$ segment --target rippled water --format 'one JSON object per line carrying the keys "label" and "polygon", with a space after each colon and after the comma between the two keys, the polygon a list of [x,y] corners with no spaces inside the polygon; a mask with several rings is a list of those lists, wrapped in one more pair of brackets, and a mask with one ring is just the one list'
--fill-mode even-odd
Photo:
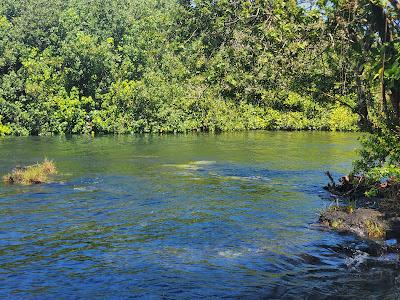
{"label": "rippled water", "polygon": [[42,299],[105,298],[187,299],[202,298],[278,298],[375,297],[396,298],[400,297],[397,257],[370,257],[361,250],[363,242],[352,237],[319,230],[313,226],[319,210],[329,204],[329,197],[321,188],[327,180],[322,172],[329,169],[339,174],[348,171],[352,160],[356,157],[357,135],[336,133],[251,132],[234,134],[118,137],[56,137],[8,138],[0,140],[0,173],[4,174],[16,165],[33,163],[47,157],[55,160],[61,173],[52,184],[24,187],[0,185],[0,298]]}

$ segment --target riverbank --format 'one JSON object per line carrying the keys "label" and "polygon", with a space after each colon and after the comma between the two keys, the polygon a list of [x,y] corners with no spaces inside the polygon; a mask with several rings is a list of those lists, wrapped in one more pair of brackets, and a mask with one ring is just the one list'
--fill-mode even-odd
{"label": "riverbank", "polygon": [[319,221],[325,227],[341,232],[354,234],[360,237],[375,240],[381,240],[396,239],[400,238],[400,182],[394,178],[390,178],[383,182],[369,183],[364,177],[358,176],[346,176],[341,178],[337,184],[329,172],[327,172],[330,182],[325,188],[337,199],[336,204],[331,206],[320,214]]}

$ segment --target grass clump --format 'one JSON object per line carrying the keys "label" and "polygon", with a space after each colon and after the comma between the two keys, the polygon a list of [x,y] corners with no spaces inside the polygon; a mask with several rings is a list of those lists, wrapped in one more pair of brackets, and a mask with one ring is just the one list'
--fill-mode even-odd
{"label": "grass clump", "polygon": [[378,239],[382,238],[386,235],[386,231],[384,227],[380,224],[379,223],[372,220],[367,220],[365,223],[366,228],[368,233],[368,236],[371,238],[376,238]]}
{"label": "grass clump", "polygon": [[10,184],[20,184],[25,185],[38,184],[45,183],[49,181],[49,176],[57,173],[56,167],[53,161],[46,159],[41,163],[38,163],[33,165],[22,167],[17,167],[10,173],[2,177],[4,182]]}

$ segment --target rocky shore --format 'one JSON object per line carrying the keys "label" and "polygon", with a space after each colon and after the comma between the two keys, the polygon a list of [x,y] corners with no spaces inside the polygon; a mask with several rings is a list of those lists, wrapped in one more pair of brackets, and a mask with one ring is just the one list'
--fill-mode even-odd
{"label": "rocky shore", "polygon": [[[400,248],[400,184],[397,179],[391,178],[382,183],[377,182],[372,184],[366,181],[364,177],[350,176],[346,176],[341,178],[337,184],[331,174],[327,172],[330,182],[325,188],[337,199],[336,204],[332,205],[321,213],[319,219],[319,223],[323,226],[330,229],[345,233],[355,234],[361,238],[377,242],[375,243],[385,248],[380,251],[393,252],[398,253]],[[388,240],[392,241],[388,245],[384,241]]]}

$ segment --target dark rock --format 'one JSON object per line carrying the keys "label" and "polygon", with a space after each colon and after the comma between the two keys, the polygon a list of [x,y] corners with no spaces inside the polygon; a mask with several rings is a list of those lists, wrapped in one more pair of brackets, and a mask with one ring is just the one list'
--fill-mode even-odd
{"label": "dark rock", "polygon": [[377,239],[384,238],[386,234],[386,230],[388,229],[388,223],[384,219],[384,214],[376,210],[371,209],[361,208],[354,210],[348,207],[337,207],[337,206],[329,209],[322,213],[319,220],[321,224],[341,232],[347,232],[352,233],[364,238],[373,238]]}

